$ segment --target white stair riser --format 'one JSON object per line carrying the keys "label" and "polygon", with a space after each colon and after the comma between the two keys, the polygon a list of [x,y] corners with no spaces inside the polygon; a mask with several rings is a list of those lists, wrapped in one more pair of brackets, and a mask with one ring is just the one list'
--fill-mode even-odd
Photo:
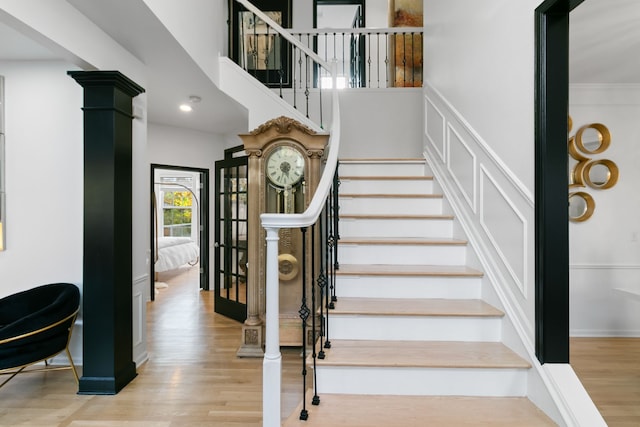
{"label": "white stair riser", "polygon": [[384,194],[432,194],[433,190],[433,180],[427,180],[352,180],[341,177],[339,189],[340,193],[349,194],[369,194],[373,193]]}
{"label": "white stair riser", "polygon": [[423,340],[446,341],[471,341],[475,342],[490,341],[495,342],[501,340],[501,317],[457,317],[435,316],[401,316],[355,315],[339,314],[329,311],[329,318],[330,325],[329,334],[329,339],[375,340],[405,340],[414,341]]}
{"label": "white stair riser", "polygon": [[435,237],[451,238],[453,232],[453,220],[447,219],[404,219],[400,220],[378,219],[365,219],[341,218],[339,223],[340,237],[369,237],[373,236],[380,237]]}
{"label": "white stair riser", "polygon": [[426,176],[427,167],[424,162],[409,163],[405,162],[401,164],[392,162],[388,163],[367,162],[351,163],[341,162],[339,166],[339,175],[344,176]]}
{"label": "white stair riser", "polygon": [[398,264],[455,265],[463,265],[466,261],[466,245],[404,245],[368,244],[351,244],[340,242],[338,249],[338,258],[340,264]]}
{"label": "white stair riser", "polygon": [[477,277],[412,277],[360,276],[343,276],[337,275],[335,287],[337,297],[399,298],[426,298],[449,299],[479,299],[481,295],[481,278]]}
{"label": "white stair riser", "polygon": [[515,396],[519,397],[526,396],[527,388],[527,371],[523,369],[508,369],[432,368],[346,367],[318,366],[317,372],[318,393],[364,394],[375,395],[432,395],[455,396],[487,396],[500,397]]}
{"label": "white stair riser", "polygon": [[379,214],[394,214],[398,215],[407,214],[430,215],[437,215],[442,213],[443,199],[439,197],[433,198],[391,198],[359,197],[355,198],[345,197],[340,197],[339,203],[340,209],[340,214],[368,214],[372,215]]}

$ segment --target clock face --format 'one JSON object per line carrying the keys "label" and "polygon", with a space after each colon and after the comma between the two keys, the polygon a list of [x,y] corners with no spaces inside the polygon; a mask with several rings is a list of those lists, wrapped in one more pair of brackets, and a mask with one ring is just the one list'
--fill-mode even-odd
{"label": "clock face", "polygon": [[271,153],[266,161],[266,174],[268,178],[273,184],[281,187],[294,185],[304,176],[304,157],[299,151],[289,146],[282,146],[277,148]]}

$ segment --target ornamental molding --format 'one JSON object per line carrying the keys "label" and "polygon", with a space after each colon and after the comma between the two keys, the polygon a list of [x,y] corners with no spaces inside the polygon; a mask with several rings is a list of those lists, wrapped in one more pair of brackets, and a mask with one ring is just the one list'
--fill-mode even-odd
{"label": "ornamental molding", "polygon": [[280,116],[280,117],[270,120],[260,126],[254,130],[249,133],[252,135],[257,135],[265,132],[269,129],[273,127],[277,132],[281,134],[285,134],[290,133],[294,128],[309,135],[314,135],[318,133],[301,123],[291,118],[284,116]]}

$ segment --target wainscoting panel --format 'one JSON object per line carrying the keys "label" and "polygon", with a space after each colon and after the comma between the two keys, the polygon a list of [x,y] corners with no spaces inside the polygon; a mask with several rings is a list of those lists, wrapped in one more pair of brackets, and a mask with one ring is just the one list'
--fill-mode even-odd
{"label": "wainscoting panel", "polygon": [[132,310],[133,314],[132,321],[133,345],[133,359],[138,367],[148,359],[148,354],[146,348],[146,295],[145,291],[150,288],[149,275],[146,274],[134,279],[132,291]]}
{"label": "wainscoting panel", "polygon": [[[487,285],[483,290],[483,297],[492,304],[496,304],[509,313],[520,336],[524,337],[530,350],[534,348],[535,338],[535,289],[533,285],[534,263],[534,211],[533,194],[493,151],[490,142],[485,141],[453,106],[436,90],[425,82],[424,93],[425,117],[424,154],[453,212],[460,229],[471,244],[474,266],[484,270]],[[446,136],[444,148],[439,137],[443,119]]]}
{"label": "wainscoting panel", "polygon": [[431,101],[427,98],[425,98],[425,135],[438,155],[441,162],[445,162],[445,117]]}
{"label": "wainscoting panel", "polygon": [[481,204],[480,211],[480,222],[482,226],[521,292],[525,297],[527,293],[527,267],[526,263],[528,247],[527,236],[527,223],[524,217],[512,203],[502,188],[498,185],[485,168],[481,166],[480,193]]}
{"label": "wainscoting panel", "polygon": [[477,166],[476,157],[473,152],[456,131],[451,124],[447,124],[448,160],[448,169],[452,177],[464,198],[473,212],[476,213],[476,188]]}

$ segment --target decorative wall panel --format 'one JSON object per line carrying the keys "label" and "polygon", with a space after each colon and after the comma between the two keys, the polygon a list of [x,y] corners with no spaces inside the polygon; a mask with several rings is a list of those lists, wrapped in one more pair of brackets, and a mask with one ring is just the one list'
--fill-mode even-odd
{"label": "decorative wall panel", "polygon": [[475,154],[451,125],[448,125],[447,129],[448,153],[448,168],[455,182],[472,211],[476,213],[476,172],[477,166]]}
{"label": "decorative wall panel", "polygon": [[427,98],[425,98],[425,134],[435,150],[439,155],[441,161],[445,162],[445,118],[435,105]]}
{"label": "decorative wall panel", "polygon": [[527,221],[510,200],[504,191],[491,176],[485,168],[481,166],[480,191],[480,221],[482,226],[523,295],[526,295],[527,264],[526,260],[527,244]]}

